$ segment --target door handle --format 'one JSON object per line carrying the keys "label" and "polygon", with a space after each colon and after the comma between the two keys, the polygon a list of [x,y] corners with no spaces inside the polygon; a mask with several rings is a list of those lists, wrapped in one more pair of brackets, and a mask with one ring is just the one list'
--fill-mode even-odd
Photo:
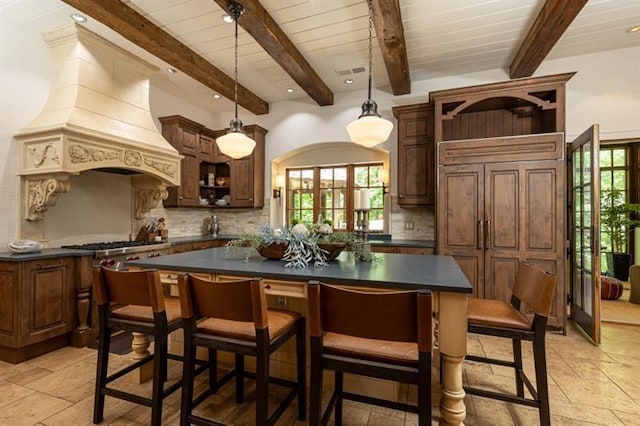
{"label": "door handle", "polygon": [[478,251],[483,249],[484,235],[484,225],[482,220],[477,221],[477,247]]}
{"label": "door handle", "polygon": [[491,246],[491,221],[487,219],[486,224],[486,228],[484,236],[485,238],[484,245],[484,249],[487,250],[492,247]]}

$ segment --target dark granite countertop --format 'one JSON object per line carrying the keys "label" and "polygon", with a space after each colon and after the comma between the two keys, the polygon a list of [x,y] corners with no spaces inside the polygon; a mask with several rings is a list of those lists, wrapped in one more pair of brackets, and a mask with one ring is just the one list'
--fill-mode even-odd
{"label": "dark granite countertop", "polygon": [[56,258],[62,257],[93,256],[93,251],[70,249],[52,248],[54,249],[44,249],[40,252],[20,254],[8,252],[0,252],[0,261],[7,261],[18,262],[36,260]]}
{"label": "dark granite countertop", "polygon": [[[372,245],[387,246],[406,247],[435,248],[435,241],[423,240],[407,240],[401,239],[385,238],[378,239],[377,236],[373,236],[369,240]],[[169,238],[169,243],[172,245],[217,240],[222,240],[226,241],[241,238],[241,235],[220,235],[215,238],[211,235],[195,235],[193,236],[188,236]]]}
{"label": "dark granite countertop", "polygon": [[379,253],[375,255],[381,260],[373,262],[357,262],[347,253],[343,253],[334,261],[329,262],[328,266],[316,268],[312,266],[303,269],[285,268],[282,261],[268,260],[258,256],[252,256],[247,263],[242,253],[229,256],[225,255],[225,248],[215,248],[125,262],[127,265],[164,270],[227,274],[299,281],[319,280],[323,282],[391,288],[425,288],[437,291],[471,293],[472,288],[468,280],[451,256],[429,256]]}

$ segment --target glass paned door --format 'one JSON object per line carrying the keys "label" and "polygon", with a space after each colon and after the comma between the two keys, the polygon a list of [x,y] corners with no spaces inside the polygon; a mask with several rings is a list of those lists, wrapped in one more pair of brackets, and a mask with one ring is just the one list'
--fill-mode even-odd
{"label": "glass paned door", "polygon": [[571,316],[584,331],[590,336],[594,343],[600,343],[600,206],[599,137],[598,126],[594,125],[571,143],[570,148],[572,176],[570,180],[572,184],[570,196],[571,252],[570,296],[571,300]]}

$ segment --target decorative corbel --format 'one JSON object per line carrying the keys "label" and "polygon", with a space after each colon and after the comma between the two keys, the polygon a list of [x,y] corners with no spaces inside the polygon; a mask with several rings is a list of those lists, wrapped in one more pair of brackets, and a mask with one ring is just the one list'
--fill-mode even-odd
{"label": "decorative corbel", "polygon": [[159,181],[154,179],[153,182],[138,180],[134,180],[133,184],[134,208],[134,217],[136,220],[140,220],[144,219],[145,215],[161,201],[168,197],[168,192],[165,185]]}
{"label": "decorative corbel", "polygon": [[44,219],[44,212],[50,207],[54,205],[57,199],[60,194],[68,192],[70,188],[70,184],[68,180],[68,175],[58,175],[54,176],[48,176],[26,177],[26,204],[25,219],[31,221],[38,221]]}

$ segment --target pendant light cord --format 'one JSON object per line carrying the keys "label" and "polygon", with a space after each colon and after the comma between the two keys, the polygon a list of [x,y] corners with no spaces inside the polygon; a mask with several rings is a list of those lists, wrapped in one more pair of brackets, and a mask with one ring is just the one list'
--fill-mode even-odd
{"label": "pendant light cord", "polygon": [[235,82],[234,87],[234,93],[235,115],[235,119],[239,118],[238,117],[238,24],[239,14],[234,14],[235,30],[235,41],[234,45],[235,55],[235,62],[234,67],[235,65],[234,78]]}
{"label": "pendant light cord", "polygon": [[369,77],[368,84],[368,99],[371,100],[372,84],[372,25],[373,27],[372,18],[373,13],[372,8],[372,0],[367,0],[368,6],[368,15],[369,19],[368,21],[369,29],[369,41],[368,39],[369,44],[368,49],[369,49],[368,56]]}

